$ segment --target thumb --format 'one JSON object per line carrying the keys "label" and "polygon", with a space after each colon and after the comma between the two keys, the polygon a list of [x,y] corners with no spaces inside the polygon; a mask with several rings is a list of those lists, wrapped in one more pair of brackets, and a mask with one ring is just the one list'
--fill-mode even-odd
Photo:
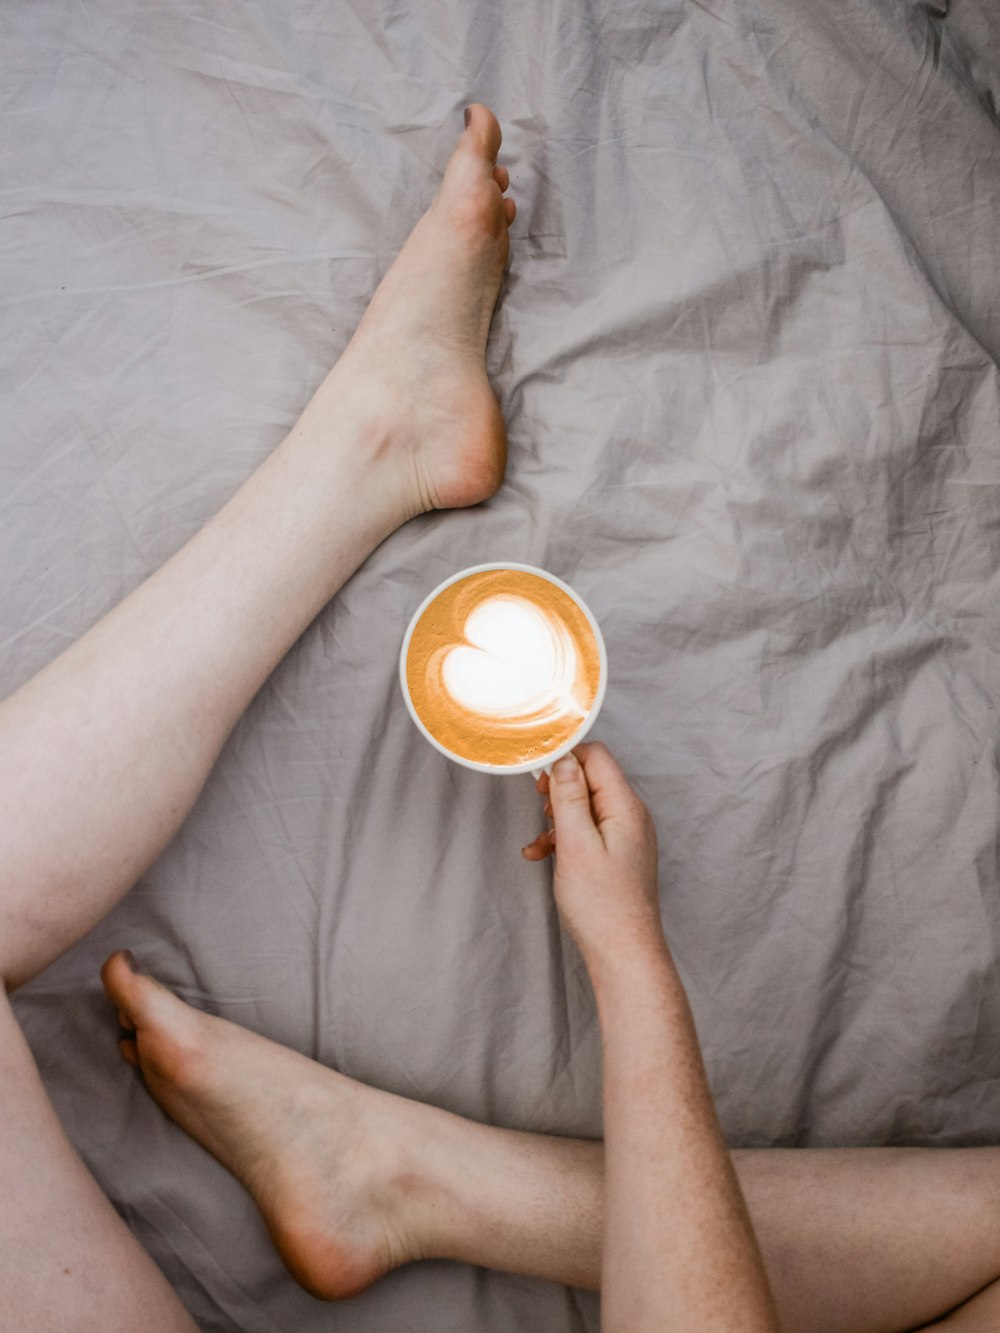
{"label": "thumb", "polygon": [[579,845],[587,845],[598,834],[591,810],[589,788],[584,771],[575,755],[571,752],[557,761],[553,767],[549,794],[558,841],[557,854],[567,852]]}

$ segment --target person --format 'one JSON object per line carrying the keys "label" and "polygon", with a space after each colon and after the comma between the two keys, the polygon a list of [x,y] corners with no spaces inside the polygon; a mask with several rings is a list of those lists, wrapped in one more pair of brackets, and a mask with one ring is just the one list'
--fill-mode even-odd
{"label": "person", "polygon": [[[230,1169],[250,1191],[291,1274],[320,1297],[348,1297],[400,1264],[440,1256],[602,1291],[605,1328],[879,1333],[924,1327],[979,1331],[1000,1326],[1000,1152],[994,1148],[724,1151],[688,1007],[659,920],[654,823],[607,748],[587,743],[537,784],[555,823],[523,851],[533,861],[555,854],[555,899],[592,976],[605,1054],[605,1144],[485,1126],[360,1084],[227,1021],[193,1009],[117,951],[101,971],[124,1032],[120,1049],[165,1111]],[[488,107],[472,105],[437,194],[378,288],[353,338],[283,442],[206,526],[146,582],[1,705],[0,924],[0,1076],[4,1092],[0,1132],[0,1303],[3,1327],[171,1333],[194,1328],[182,1305],[73,1151],[57,1119],[7,998],[98,922],[153,861],[189,812],[227,735],[269,672],[366,555],[401,523],[426,510],[476,505],[499,489],[507,462],[503,420],[485,372],[485,348],[516,211],[498,155],[501,130]]]}

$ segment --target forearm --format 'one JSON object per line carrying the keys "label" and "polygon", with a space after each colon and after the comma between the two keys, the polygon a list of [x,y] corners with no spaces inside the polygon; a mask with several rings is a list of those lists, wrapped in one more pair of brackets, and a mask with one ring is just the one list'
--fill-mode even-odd
{"label": "forearm", "polygon": [[0,968],[9,987],[25,981],[99,918],[160,852],[190,809],[230,729],[268,674],[333,592],[399,521],[365,469],[364,441],[354,438],[355,423],[347,417],[341,437],[319,439],[298,427],[207,526],[146,582],[59,657],[0,706],[1,862],[5,879],[0,937]]}
{"label": "forearm", "polygon": [[602,1279],[603,1329],[608,1333],[698,1329],[704,1333],[772,1333],[777,1327],[773,1304],[743,1198],[719,1129],[687,1000],[665,946],[592,967],[604,1052],[605,1209]]}

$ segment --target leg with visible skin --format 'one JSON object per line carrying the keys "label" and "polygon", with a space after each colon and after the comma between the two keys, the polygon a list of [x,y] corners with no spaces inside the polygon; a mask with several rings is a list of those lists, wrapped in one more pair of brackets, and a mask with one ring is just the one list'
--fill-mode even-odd
{"label": "leg with visible skin", "polygon": [[356,334],[285,440],[202,531],[86,635],[0,705],[0,865],[0,973],[9,990],[36,974],[99,920],[154,860],[187,815],[233,725],[276,664],[324,605],[374,548],[405,520],[428,509],[472,505],[494,494],[502,479],[506,459],[503,421],[485,372],[485,344],[506,258],[514,202],[501,196],[507,173],[494,165],[501,132],[491,112],[477,105],[448,165],[440,190],[376,292]]}
{"label": "leg with visible skin", "polygon": [[0,1329],[48,1333],[70,1329],[75,1333],[135,1333],[195,1333],[195,1327],[166,1281],[108,1201],[67,1140],[44,1089],[29,1050],[6,997],[0,993],[0,1092],[3,1108],[0,1127]]}
{"label": "leg with visible skin", "polygon": [[[485,372],[485,344],[507,254],[514,202],[503,197],[508,173],[495,164],[501,133],[492,112],[477,104],[448,166],[438,194],[380,285],[353,339],[282,444],[196,537],[81,639],[0,706],[0,978],[8,992],[37,974],[107,912],[161,851],[189,811],[234,723],[280,658],[366,556],[401,523],[427,509],[473,505],[495,493],[504,474],[506,444],[503,421]],[[0,992],[0,1198],[0,1305],[21,1328],[165,1333],[194,1328],[157,1268],[142,1251],[72,1150],[48,1102],[5,995]]]}
{"label": "leg with visible skin", "polygon": [[[448,1258],[595,1290],[600,1280],[603,1183],[602,1144],[496,1129],[362,1085],[229,1022],[194,1010],[118,953],[102,969],[105,986],[131,1036],[122,1040],[122,1056],[140,1068],[147,1088],[171,1117],[233,1172],[251,1192],[291,1273],[314,1294],[330,1299],[352,1295],[398,1265],[422,1258]],[[736,1150],[733,1159],[765,1259],[785,1333],[904,1333],[945,1315],[1000,1276],[1000,1149]]]}

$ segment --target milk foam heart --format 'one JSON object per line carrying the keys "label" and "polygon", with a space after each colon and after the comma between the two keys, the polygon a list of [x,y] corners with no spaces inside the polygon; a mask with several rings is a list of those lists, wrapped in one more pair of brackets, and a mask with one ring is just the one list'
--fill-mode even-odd
{"label": "milk foam heart", "polygon": [[445,688],[456,702],[472,711],[497,719],[505,718],[510,726],[536,725],[542,717],[572,710],[584,715],[585,711],[572,694],[578,658],[570,634],[532,602],[512,595],[496,595],[478,604],[467,618],[463,630],[466,643],[452,648],[445,656],[441,670]]}
{"label": "milk foam heart", "polygon": [[542,761],[584,728],[597,699],[602,672],[599,642],[585,611],[568,592],[548,578],[528,570],[496,566],[477,571],[443,586],[412,625],[403,666],[407,694],[417,717],[447,753],[496,768]]}

